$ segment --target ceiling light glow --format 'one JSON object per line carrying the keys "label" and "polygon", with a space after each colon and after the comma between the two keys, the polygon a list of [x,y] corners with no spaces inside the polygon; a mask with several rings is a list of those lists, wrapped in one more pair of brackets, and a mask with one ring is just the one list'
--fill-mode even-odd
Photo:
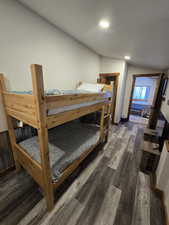
{"label": "ceiling light glow", "polygon": [[130,60],[131,58],[131,57],[127,55],[124,57],[126,60]]}
{"label": "ceiling light glow", "polygon": [[109,28],[110,24],[108,20],[102,20],[99,22],[99,26],[104,29],[105,29]]}

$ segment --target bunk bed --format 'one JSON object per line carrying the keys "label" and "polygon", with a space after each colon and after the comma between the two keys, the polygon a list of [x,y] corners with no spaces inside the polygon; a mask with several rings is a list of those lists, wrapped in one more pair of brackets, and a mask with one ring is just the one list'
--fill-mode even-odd
{"label": "bunk bed", "polygon": [[[52,209],[54,205],[54,188],[56,188],[70,175],[98,144],[104,142],[108,134],[108,128],[110,113],[110,103],[105,96],[105,93],[83,93],[55,95],[45,95],[43,80],[43,75],[42,66],[33,64],[31,67],[33,90],[31,94],[20,94],[8,92],[5,86],[4,74],[0,74],[0,89],[7,119],[8,128],[16,169],[19,171],[22,166],[29,173],[42,189],[46,198],[48,210]],[[37,129],[37,136],[31,138],[18,143],[16,141],[15,132],[12,119],[14,118],[32,127]],[[79,124],[78,118],[97,111],[101,111],[100,126],[97,128],[91,125],[85,125]],[[75,131],[74,139],[70,137]],[[110,89],[112,88],[106,85],[105,89]],[[79,149],[76,151],[73,149]]]}

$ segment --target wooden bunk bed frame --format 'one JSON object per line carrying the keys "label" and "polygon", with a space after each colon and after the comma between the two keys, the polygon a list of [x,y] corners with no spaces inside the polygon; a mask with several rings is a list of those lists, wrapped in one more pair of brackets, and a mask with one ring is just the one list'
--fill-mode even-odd
{"label": "wooden bunk bed frame", "polygon": [[[14,94],[7,91],[5,84],[4,75],[0,73],[0,91],[2,95],[2,98],[7,119],[8,128],[16,169],[18,172],[22,167],[27,170],[27,171],[39,185],[42,189],[46,198],[47,206],[48,210],[51,210],[54,206],[54,188],[57,188],[78,166],[96,146],[98,144],[103,141],[109,129],[105,130],[105,119],[108,119],[110,115],[107,108],[107,104],[104,102],[99,103],[89,106],[48,116],[46,111],[49,109],[53,109],[57,107],[66,106],[74,104],[77,104],[89,101],[94,101],[103,98],[103,93],[97,94],[77,94],[56,96],[58,95],[45,96],[43,80],[43,75],[42,66],[34,64],[31,67],[33,90],[33,94]],[[75,119],[98,110],[102,110],[100,125],[100,137],[99,141],[96,145],[89,149],[70,165],[64,172],[60,179],[56,183],[52,179],[49,159],[48,138],[48,129]],[[13,118],[17,119],[37,129],[39,145],[40,149],[41,163],[39,163],[32,158],[30,156],[16,141],[15,133],[12,122]]]}
{"label": "wooden bunk bed frame", "polygon": [[115,119],[116,106],[117,102],[117,94],[119,82],[119,79],[120,73],[101,73],[99,74],[100,78],[98,79],[98,83],[107,84],[108,87],[112,86],[110,85],[111,81],[114,81],[114,85],[113,90],[114,88],[114,93],[112,99],[111,114],[112,124],[116,124]]}

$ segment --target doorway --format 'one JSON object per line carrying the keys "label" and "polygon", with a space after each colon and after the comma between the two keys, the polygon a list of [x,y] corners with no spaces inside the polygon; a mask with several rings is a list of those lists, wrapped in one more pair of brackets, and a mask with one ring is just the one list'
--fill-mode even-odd
{"label": "doorway", "polygon": [[161,90],[163,78],[162,74],[157,73],[159,74],[149,74],[137,75],[133,75],[133,79],[129,108],[128,113],[128,117],[129,121],[141,124],[146,127],[150,128],[155,129],[156,125],[159,126],[163,126],[163,122],[159,121],[158,117],[160,113],[160,109],[162,100],[162,94]]}

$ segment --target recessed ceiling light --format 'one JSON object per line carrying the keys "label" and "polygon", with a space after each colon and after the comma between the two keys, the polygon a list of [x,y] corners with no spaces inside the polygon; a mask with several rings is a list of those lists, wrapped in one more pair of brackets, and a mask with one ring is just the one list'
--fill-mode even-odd
{"label": "recessed ceiling light", "polygon": [[131,57],[127,55],[124,57],[126,60],[130,60],[131,58]]}
{"label": "recessed ceiling light", "polygon": [[108,20],[102,20],[99,22],[99,26],[104,29],[105,29],[109,28],[110,24]]}

